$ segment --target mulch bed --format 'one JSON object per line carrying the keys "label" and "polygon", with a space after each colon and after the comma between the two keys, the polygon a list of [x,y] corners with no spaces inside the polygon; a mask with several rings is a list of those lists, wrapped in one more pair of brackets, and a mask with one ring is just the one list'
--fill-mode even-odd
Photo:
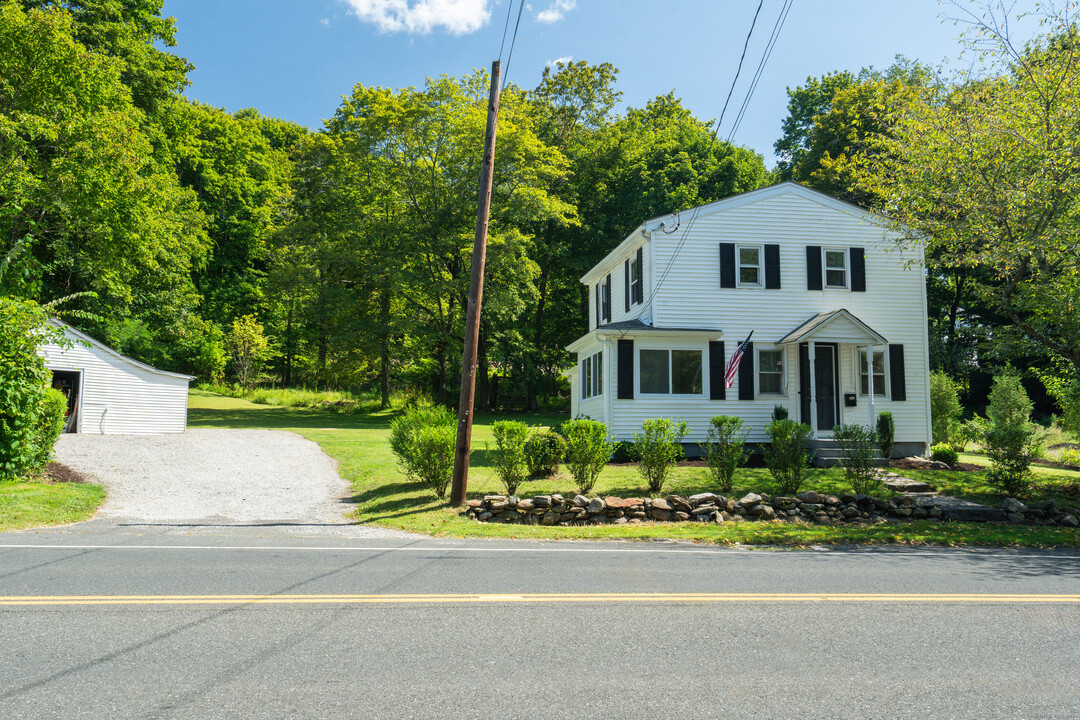
{"label": "mulch bed", "polygon": [[49,481],[59,483],[84,483],[88,482],[88,478],[81,473],[65,465],[55,462],[49,462],[44,471],[44,475]]}

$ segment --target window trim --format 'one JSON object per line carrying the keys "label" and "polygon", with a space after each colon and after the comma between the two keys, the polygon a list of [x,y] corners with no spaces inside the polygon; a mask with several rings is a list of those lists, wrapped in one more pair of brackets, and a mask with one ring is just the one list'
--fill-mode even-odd
{"label": "window trim", "polygon": [[582,401],[603,396],[603,374],[604,370],[603,355],[602,349],[579,360],[580,366],[580,378],[582,387],[580,395]]}
{"label": "window trim", "polygon": [[[636,346],[635,351],[635,385],[638,396],[679,398],[692,399],[707,399],[710,390],[706,386],[709,374],[706,370],[706,351],[699,347],[676,347]],[[641,360],[641,354],[644,351],[668,352],[668,372],[667,385],[668,391],[664,393],[646,391],[642,389]],[[699,358],[700,370],[699,393],[677,393],[673,391],[674,385],[674,366],[672,353],[677,351],[698,353]]]}
{"label": "window trim", "polygon": [[[883,392],[880,394],[874,392],[874,398],[880,398],[891,399],[890,390],[890,376],[889,353],[887,349],[881,351],[871,350],[872,355],[882,354],[883,358],[882,366],[883,368]],[[864,353],[862,347],[855,347],[856,359],[855,366],[857,370],[857,389],[859,397],[869,397],[867,392],[863,392],[862,383],[862,364]],[[872,357],[871,360],[871,368],[867,369],[872,371]],[[868,389],[872,381],[868,381]],[[871,371],[869,374],[874,375]]]}
{"label": "window trim", "polygon": [[643,303],[643,286],[640,294],[636,292],[637,285],[641,282],[644,260],[639,263],[636,252],[627,259],[630,269],[630,282],[628,290],[630,294],[630,306],[638,305]]}
{"label": "window trim", "polygon": [[[787,352],[783,347],[768,347],[756,348],[754,360],[755,362],[755,373],[758,395],[764,395],[778,397],[787,396]],[[768,375],[780,375],[780,391],[767,391],[762,389],[761,378],[762,375],[760,354],[764,352],[775,352],[780,353],[781,359],[781,369],[779,373],[769,371]]]}
{"label": "window trim", "polygon": [[[735,243],[735,262],[736,284],[736,288],[751,288],[762,289],[765,287],[764,276],[765,272],[764,251],[764,244],[742,243]],[[758,261],[756,265],[743,264],[741,261],[741,251],[744,249],[752,249],[757,251]],[[747,283],[742,280],[742,270],[744,267],[749,268],[755,268],[757,271],[758,281],[755,283]]]}
{"label": "window trim", "polygon": [[[851,266],[849,248],[833,247],[822,247],[822,286],[824,290],[832,289],[839,290],[849,290],[851,286]],[[838,285],[830,284],[828,279],[830,268],[828,265],[828,254],[831,252],[838,252],[843,254],[844,264],[843,269],[845,281],[843,285]],[[833,271],[841,269],[839,268],[832,268]]]}

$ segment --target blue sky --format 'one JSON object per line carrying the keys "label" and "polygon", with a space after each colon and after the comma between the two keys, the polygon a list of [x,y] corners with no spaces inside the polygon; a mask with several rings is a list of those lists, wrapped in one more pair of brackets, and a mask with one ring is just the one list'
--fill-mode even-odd
{"label": "blue sky", "polygon": [[[253,106],[263,113],[318,128],[356,83],[391,87],[420,86],[426,76],[458,75],[489,66],[498,56],[509,0],[164,0],[164,14],[177,18],[177,52],[195,64],[189,96],[230,111]],[[613,63],[620,71],[618,85],[625,105],[642,107],[649,99],[672,90],[699,119],[719,118],[757,3],[752,0],[676,0],[667,3],[641,0],[533,0],[525,5],[508,78],[523,87],[535,87],[545,65],[560,58]],[[786,112],[786,88],[832,70],[888,66],[898,53],[933,64],[958,56],[960,27],[939,18],[946,7],[933,0],[795,0],[733,142],[753,148],[774,164],[772,147]],[[765,0],[721,133],[727,137],[784,0]]]}

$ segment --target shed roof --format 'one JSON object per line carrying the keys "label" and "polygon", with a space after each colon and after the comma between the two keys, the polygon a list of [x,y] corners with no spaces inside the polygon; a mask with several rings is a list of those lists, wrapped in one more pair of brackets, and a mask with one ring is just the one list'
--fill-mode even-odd
{"label": "shed roof", "polygon": [[834,311],[815,314],[778,340],[776,344],[786,344],[814,340],[826,342],[842,337],[844,342],[850,342],[853,335],[867,344],[888,344],[887,340],[879,333],[844,308]]}
{"label": "shed roof", "polygon": [[50,318],[49,323],[62,329],[67,334],[82,342],[86,343],[124,362],[142,370],[159,375],[178,379],[195,380],[195,376],[161,370],[121,354],[98,340],[55,318]]}

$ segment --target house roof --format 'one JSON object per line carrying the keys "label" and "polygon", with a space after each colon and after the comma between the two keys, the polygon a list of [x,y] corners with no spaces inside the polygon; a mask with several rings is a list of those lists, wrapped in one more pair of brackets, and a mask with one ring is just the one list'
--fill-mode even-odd
{"label": "house roof", "polygon": [[598,335],[617,335],[622,336],[632,334],[651,334],[655,333],[670,334],[691,334],[718,337],[723,335],[722,329],[714,328],[655,327],[636,319],[623,321],[610,323],[599,326],[567,346],[567,351],[574,352],[581,348],[592,337]]}
{"label": "house roof", "polygon": [[811,340],[822,341],[861,342],[867,344],[888,344],[887,340],[879,333],[844,308],[834,311],[815,314],[778,340],[777,344],[797,343]]}
{"label": "house roof", "polygon": [[130,365],[157,375],[181,379],[193,380],[197,377],[162,370],[125,356],[96,339],[55,318],[50,318],[49,323],[56,327],[62,328],[65,333],[106,353]]}

